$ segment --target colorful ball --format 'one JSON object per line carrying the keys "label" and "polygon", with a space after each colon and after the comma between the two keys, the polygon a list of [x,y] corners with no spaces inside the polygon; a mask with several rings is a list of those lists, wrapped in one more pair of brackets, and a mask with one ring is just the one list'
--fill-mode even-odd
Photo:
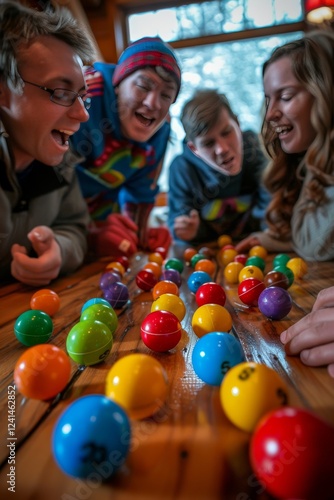
{"label": "colorful ball", "polygon": [[126,460],[130,448],[131,436],[131,428],[128,416],[121,406],[101,394],[92,394],[80,398],[71,403],[60,416],[55,425],[52,437],[52,447],[53,455],[57,464],[64,473],[77,478],[89,479],[93,482],[95,487],[103,481],[109,479],[114,473]]}
{"label": "colorful ball", "polygon": [[259,245],[254,245],[249,251],[249,256],[251,257],[256,256],[261,258],[265,260],[267,257],[268,253],[266,249],[263,246]]}
{"label": "colorful ball", "polygon": [[211,276],[207,273],[203,271],[194,271],[189,277],[187,281],[187,283],[188,287],[191,292],[196,294],[196,293],[200,286],[204,284],[204,283],[211,282],[212,280]]}
{"label": "colorful ball", "polygon": [[156,253],[160,254],[163,259],[165,259],[167,255],[167,249],[165,247],[159,246],[154,249],[155,253]]}
{"label": "colorful ball", "polygon": [[53,345],[49,344],[40,344],[29,348],[20,356],[15,365],[14,372],[14,378],[15,384],[19,392],[25,397],[45,401],[53,398],[64,389],[69,381],[71,373],[71,364],[69,359],[65,352]]}
{"label": "colorful ball", "polygon": [[243,350],[239,341],[231,334],[223,332],[213,332],[205,335],[197,341],[193,350],[192,357],[192,362],[195,373],[199,378],[207,384],[219,387],[225,375],[229,369],[245,360]]}
{"label": "colorful ball", "polygon": [[275,271],[281,272],[286,275],[289,281],[289,287],[293,284],[294,280],[294,274],[292,270],[286,266],[280,265],[276,266],[274,268]]}
{"label": "colorful ball", "polygon": [[187,248],[184,250],[183,257],[185,261],[185,262],[190,263],[192,257],[197,254],[197,250],[193,248]]}
{"label": "colorful ball", "polygon": [[175,258],[170,258],[172,259],[169,259],[165,262],[164,267],[166,269],[174,269],[178,271],[180,273],[182,273],[184,266],[183,262],[179,259]]}
{"label": "colorful ball", "polygon": [[41,289],[33,294],[30,301],[30,305],[31,309],[35,310],[39,310],[44,312],[50,316],[52,316],[57,313],[60,307],[60,299],[57,293],[52,290],[46,289]]}
{"label": "colorful ball", "polygon": [[98,303],[99,304],[94,304],[85,309],[81,314],[80,321],[93,321],[97,320],[105,324],[113,335],[118,325],[118,318],[115,312],[109,303],[108,306],[104,304]]}
{"label": "colorful ball", "polygon": [[303,278],[308,271],[308,267],[306,262],[301,258],[300,257],[296,257],[291,259],[287,262],[286,267],[287,267],[293,271],[294,277],[299,279]]}
{"label": "colorful ball", "polygon": [[45,312],[37,310],[28,310],[20,315],[15,322],[14,327],[14,332],[17,339],[26,346],[32,346],[45,343],[51,338],[53,331],[53,323],[51,317]]}
{"label": "colorful ball", "polygon": [[282,253],[281,254],[277,254],[274,258],[272,264],[274,269],[277,266],[283,266],[285,267],[287,263],[291,258],[288,254]]}
{"label": "colorful ball", "polygon": [[152,270],[148,269],[141,269],[137,274],[135,279],[138,287],[139,288],[144,291],[148,291],[152,290],[152,289],[157,282],[158,280]]}
{"label": "colorful ball", "polygon": [[292,307],[292,300],[290,295],[288,291],[280,287],[273,286],[264,289],[261,293],[258,299],[258,307],[262,314],[269,318],[273,320],[280,320],[289,314]]}
{"label": "colorful ball", "polygon": [[231,236],[224,234],[220,236],[219,237],[217,241],[219,247],[221,248],[228,244],[232,244],[232,240]]}
{"label": "colorful ball", "polygon": [[99,282],[99,287],[103,290],[107,288],[112,284],[114,283],[122,280],[122,276],[118,271],[114,270],[115,271],[108,271],[102,274],[102,275]]}
{"label": "colorful ball", "polygon": [[192,327],[195,334],[200,338],[209,333],[218,331],[219,332],[229,332],[232,327],[232,319],[230,314],[225,307],[217,304],[206,304],[199,307],[194,313],[192,319]]}
{"label": "colorful ball", "polygon": [[286,385],[277,372],[265,365],[246,361],[235,366],[228,371],[222,382],[220,390],[220,397],[223,410],[232,423],[241,429],[248,432],[252,432],[255,428],[261,418],[268,412],[279,408],[288,403],[288,390]]}
{"label": "colorful ball", "polygon": [[108,288],[103,291],[103,296],[109,303],[114,309],[118,309],[124,307],[127,303],[129,299],[129,293],[128,289],[126,285],[120,282],[116,282],[109,285]]}
{"label": "colorful ball", "polygon": [[162,266],[164,259],[161,254],[162,253],[156,252],[152,252],[152,253],[148,255],[148,261],[151,262],[155,262],[161,266]]}
{"label": "colorful ball", "polygon": [[326,500],[334,497],[334,486],[333,477],[334,469],[331,457],[334,449],[334,428],[309,411],[301,408],[286,407],[272,412],[264,416],[255,429],[250,444],[250,459],[252,468],[261,484],[265,487],[270,496],[283,499]]}
{"label": "colorful ball", "polygon": [[206,304],[218,304],[224,307],[226,300],[226,294],[224,288],[220,284],[213,282],[208,282],[201,285],[198,289],[195,295],[196,302],[199,307]]}
{"label": "colorful ball", "polygon": [[155,300],[160,296],[166,293],[171,293],[178,296],[179,294],[179,290],[178,286],[174,282],[167,280],[162,280],[164,281],[160,281],[153,287],[152,294],[153,300]]}
{"label": "colorful ball", "polygon": [[178,287],[179,289],[182,283],[182,279],[181,275],[177,270],[173,269],[167,269],[163,271],[161,275],[160,280],[163,281],[165,280],[174,282]]}
{"label": "colorful ball", "polygon": [[152,271],[155,276],[157,280],[159,280],[161,275],[162,269],[162,268],[158,263],[154,262],[149,262],[144,265],[143,269],[148,269]]}
{"label": "colorful ball", "polygon": [[286,274],[283,273],[278,271],[272,270],[267,273],[264,278],[264,283],[266,287],[266,288],[272,286],[277,286],[286,289],[288,289],[290,285],[289,280]]}
{"label": "colorful ball", "polygon": [[109,302],[105,299],[100,297],[94,297],[85,302],[82,307],[81,312],[81,313],[85,310],[92,305],[97,304],[103,304],[110,308],[111,308],[111,306]]}
{"label": "colorful ball", "polygon": [[81,365],[93,365],[104,361],[109,354],[113,344],[113,336],[109,328],[102,322],[95,320],[86,320],[84,321],[80,321],[73,326],[68,334],[66,342],[66,348],[69,355],[75,362]]}
{"label": "colorful ball", "polygon": [[186,310],[183,300],[178,296],[174,294],[166,293],[167,294],[160,295],[152,304],[151,308],[151,312],[164,310],[173,313],[178,319],[181,322],[185,316]]}
{"label": "colorful ball", "polygon": [[233,246],[232,248],[227,248],[223,247],[218,251],[217,256],[218,262],[224,267],[228,265],[230,263],[234,261],[234,259],[238,253]]}
{"label": "colorful ball", "polygon": [[201,271],[205,272],[211,276],[212,277],[215,273],[216,269],[216,265],[215,264],[212,260],[208,259],[200,259],[195,265],[194,270],[197,271]]}
{"label": "colorful ball", "polygon": [[238,295],[241,301],[245,304],[251,307],[256,307],[258,304],[258,300],[260,295],[265,288],[264,283],[260,280],[256,278],[245,278],[238,286]]}
{"label": "colorful ball", "polygon": [[261,269],[262,272],[264,272],[266,264],[264,259],[261,257],[257,255],[255,255],[248,257],[248,259],[246,261],[245,266],[252,265],[253,265]]}
{"label": "colorful ball", "polygon": [[128,257],[124,255],[117,257],[115,259],[116,262],[122,263],[121,264],[125,270],[126,271],[128,270],[130,262]]}
{"label": "colorful ball", "polygon": [[227,264],[224,270],[224,277],[226,282],[230,284],[237,284],[238,282],[240,272],[243,268],[245,266],[239,262],[232,261]]}
{"label": "colorful ball", "polygon": [[145,354],[135,353],[124,356],[120,359],[112,366],[107,375],[106,382],[106,396],[122,406],[128,414],[130,418],[139,419],[150,417],[155,413],[164,405],[168,391],[168,381],[166,372],[160,362],[151,356]]}
{"label": "colorful ball", "polygon": [[256,278],[261,281],[263,281],[264,277],[263,273],[259,267],[252,265],[248,265],[250,266],[246,266],[240,271],[238,279],[239,279],[239,283],[248,278]]}
{"label": "colorful ball", "polygon": [[143,321],[141,325],[141,337],[145,345],[153,351],[158,352],[165,352],[175,347],[181,339],[181,325],[177,317],[169,311],[160,310],[149,313]]}
{"label": "colorful ball", "polygon": [[123,276],[125,272],[125,268],[124,267],[120,262],[116,261],[112,261],[106,266],[105,270],[108,271],[116,270],[117,271]]}

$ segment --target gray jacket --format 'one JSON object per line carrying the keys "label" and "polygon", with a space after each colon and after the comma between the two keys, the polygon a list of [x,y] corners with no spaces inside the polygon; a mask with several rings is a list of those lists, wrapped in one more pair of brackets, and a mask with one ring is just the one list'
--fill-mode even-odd
{"label": "gray jacket", "polygon": [[1,122],[0,124],[0,177],[0,279],[10,275],[11,247],[15,243],[25,246],[30,254],[33,255],[33,250],[27,235],[35,226],[44,225],[52,229],[60,246],[62,255],[62,263],[61,274],[72,272],[82,264],[87,248],[86,234],[90,218],[86,204],[81,194],[74,167],[74,156],[70,153],[66,155],[61,165],[53,168],[35,161],[25,170],[19,174],[15,172],[13,163]]}

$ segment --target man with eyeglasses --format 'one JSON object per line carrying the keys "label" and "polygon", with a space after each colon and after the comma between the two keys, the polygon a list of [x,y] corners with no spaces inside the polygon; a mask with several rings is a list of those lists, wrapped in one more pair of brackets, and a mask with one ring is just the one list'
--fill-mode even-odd
{"label": "man with eyeglasses", "polygon": [[86,237],[90,218],[75,173],[75,164],[77,160],[69,149],[69,139],[89,117],[87,110],[89,103],[83,71],[83,64],[92,64],[95,54],[93,44],[73,19],[68,10],[59,8],[41,12],[25,7],[18,2],[4,0],[0,5],[0,243],[0,278],[11,276],[24,283],[34,286],[46,285],[60,274],[74,271],[83,261],[87,247]]}

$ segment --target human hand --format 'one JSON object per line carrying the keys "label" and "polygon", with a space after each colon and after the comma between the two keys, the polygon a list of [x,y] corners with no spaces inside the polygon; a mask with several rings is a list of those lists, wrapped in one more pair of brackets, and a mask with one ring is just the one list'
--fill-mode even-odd
{"label": "human hand", "polygon": [[197,233],[200,224],[200,220],[199,215],[197,210],[191,210],[190,215],[182,215],[175,218],[174,223],[174,232],[177,237],[182,240],[187,241],[194,239]]}
{"label": "human hand", "polygon": [[89,238],[89,244],[98,257],[107,256],[112,256],[116,257],[121,255],[130,256],[137,251],[138,239],[137,233],[138,229],[137,225],[130,219],[126,216],[121,214],[110,214],[107,218],[104,224],[97,227],[91,228]]}
{"label": "human hand", "polygon": [[27,235],[38,257],[29,257],[27,253],[27,249],[23,246],[16,244],[12,246],[11,251],[12,255],[11,272],[15,278],[23,283],[33,286],[40,286],[49,284],[51,280],[56,278],[59,274],[61,268],[62,260],[60,247],[56,240],[53,232],[49,227],[43,226],[37,226]]}
{"label": "human hand", "polygon": [[310,313],[280,335],[280,340],[285,346],[286,354],[293,355],[299,355],[302,362],[309,366],[327,366],[330,376],[334,377],[334,331],[333,327],[334,321],[334,286],[321,291],[316,300]]}
{"label": "human hand", "polygon": [[255,236],[250,235],[236,244],[235,249],[239,254],[242,253],[248,252],[253,246],[260,245],[260,243],[259,239]]}
{"label": "human hand", "polygon": [[156,248],[161,247],[165,248],[167,252],[172,241],[172,239],[169,230],[165,227],[158,227],[154,228],[148,228],[148,251],[154,252]]}

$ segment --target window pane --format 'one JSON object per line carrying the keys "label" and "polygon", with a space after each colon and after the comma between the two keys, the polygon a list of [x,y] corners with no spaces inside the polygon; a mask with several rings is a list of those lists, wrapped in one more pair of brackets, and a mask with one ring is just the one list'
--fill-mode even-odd
{"label": "window pane", "polygon": [[182,141],[185,135],[179,117],[184,104],[192,95],[197,88],[214,88],[225,94],[229,100],[232,108],[238,117],[242,130],[251,129],[259,134],[262,121],[261,111],[264,103],[262,81],[262,64],[269,56],[274,48],[284,43],[302,37],[302,31],[289,34],[266,37],[180,49],[176,50],[177,56],[180,62],[182,70],[182,87],[176,102],[171,108],[172,137],[166,153],[163,171],[159,183],[163,191],[167,190],[167,171],[172,159],[182,151]]}
{"label": "window pane", "polygon": [[129,34],[131,42],[145,36],[159,36],[166,41],[180,40],[224,33],[237,32],[242,30],[295,22],[302,20],[303,13],[300,0],[217,0],[199,3],[152,11],[138,14],[133,14],[128,17]]}

